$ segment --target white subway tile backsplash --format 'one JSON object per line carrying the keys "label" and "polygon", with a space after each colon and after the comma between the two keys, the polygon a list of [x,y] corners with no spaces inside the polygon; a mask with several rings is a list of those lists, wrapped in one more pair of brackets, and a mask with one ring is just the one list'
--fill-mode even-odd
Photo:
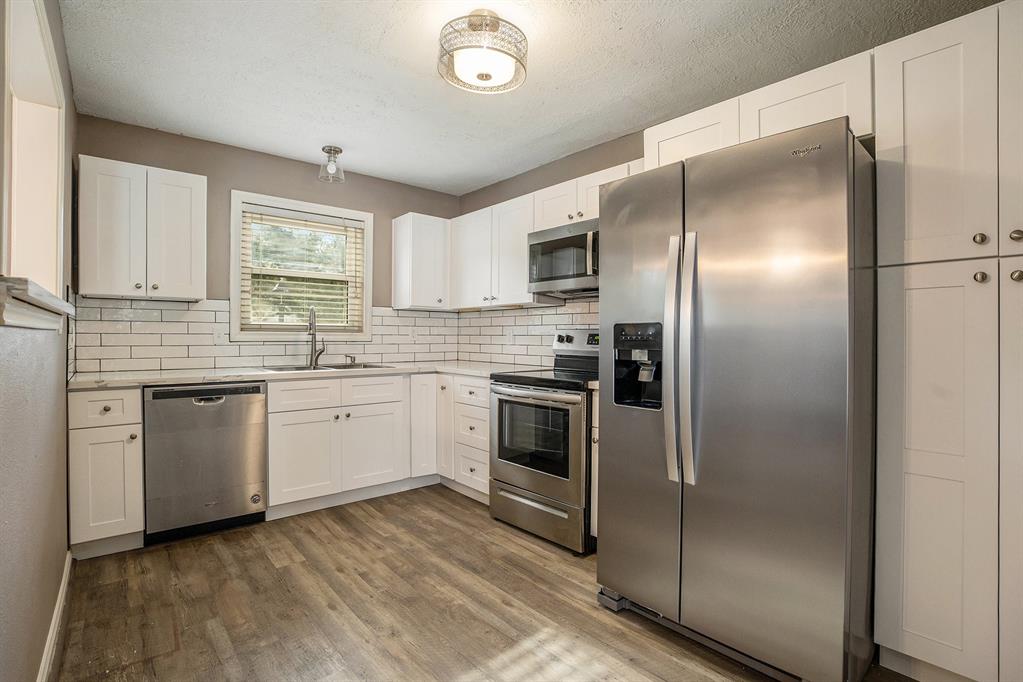
{"label": "white subway tile backsplash", "polygon": [[[304,365],[308,360],[308,342],[232,342],[229,337],[230,305],[227,300],[208,300],[188,303],[176,301],[130,301],[114,299],[79,299],[79,314],[75,337],[69,340],[77,351],[76,368],[80,372],[123,369],[174,369],[227,367]],[[550,347],[557,330],[569,327],[595,328],[600,324],[597,301],[574,301],[551,308],[471,311],[462,313],[399,311],[381,307],[373,308],[373,340],[365,343],[327,343],[324,363],[344,363],[347,355],[354,355],[358,362],[388,362],[468,360],[551,367],[554,358]]]}

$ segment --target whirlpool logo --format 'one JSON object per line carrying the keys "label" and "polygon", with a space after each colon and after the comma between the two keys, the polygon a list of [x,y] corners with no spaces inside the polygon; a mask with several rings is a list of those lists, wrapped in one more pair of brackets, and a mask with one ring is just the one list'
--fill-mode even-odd
{"label": "whirlpool logo", "polygon": [[816,144],[797,149],[791,151],[792,156],[801,158],[806,156],[810,154],[821,150],[821,144]]}

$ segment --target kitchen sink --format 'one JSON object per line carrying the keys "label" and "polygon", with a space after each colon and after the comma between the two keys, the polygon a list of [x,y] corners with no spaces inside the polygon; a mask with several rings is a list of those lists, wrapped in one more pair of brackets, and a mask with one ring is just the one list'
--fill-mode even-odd
{"label": "kitchen sink", "polygon": [[335,370],[358,369],[392,368],[391,366],[369,363],[350,363],[346,364],[329,365],[325,364],[318,365],[314,368],[310,368],[308,365],[294,366],[277,366],[264,368],[273,371],[312,371]]}

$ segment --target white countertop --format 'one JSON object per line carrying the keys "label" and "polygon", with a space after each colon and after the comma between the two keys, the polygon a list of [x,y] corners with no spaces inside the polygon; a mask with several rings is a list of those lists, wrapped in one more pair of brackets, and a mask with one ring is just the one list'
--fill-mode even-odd
{"label": "white countertop", "polygon": [[76,373],[68,383],[68,391],[91,390],[109,388],[133,388],[145,385],[159,385],[264,380],[281,380],[344,377],[375,376],[397,374],[438,373],[486,377],[495,372],[535,371],[538,367],[512,364],[452,360],[423,363],[392,363],[384,367],[353,369],[336,369],[285,371],[277,371],[266,367],[100,372],[88,372]]}

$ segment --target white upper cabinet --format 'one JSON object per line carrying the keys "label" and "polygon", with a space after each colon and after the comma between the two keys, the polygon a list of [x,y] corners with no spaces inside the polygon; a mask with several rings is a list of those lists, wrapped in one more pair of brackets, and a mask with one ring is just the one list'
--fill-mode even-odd
{"label": "white upper cabinet", "polygon": [[147,273],[148,293],[151,297],[177,299],[205,299],[206,285],[206,254],[207,178],[203,176],[149,167],[147,171]]}
{"label": "white upper cabinet", "polygon": [[641,158],[628,162],[627,166],[628,168],[628,175],[634,175],[645,171],[644,160],[645,159]]}
{"label": "white upper cabinet", "polygon": [[393,220],[392,307],[399,309],[448,309],[451,305],[449,298],[450,220],[416,213],[408,213]]}
{"label": "white upper cabinet", "polygon": [[80,293],[99,296],[146,296],[146,203],[146,167],[137,165],[81,155],[79,171],[79,213],[78,242],[79,256],[78,287]]}
{"label": "white upper cabinet", "polygon": [[999,238],[1001,255],[1023,254],[1023,0],[1014,0],[998,5],[999,15],[999,165],[1000,188],[999,195]]}
{"label": "white upper cabinet", "polygon": [[400,480],[411,476],[409,423],[406,402],[399,402],[343,407],[343,438],[342,490],[347,491]]}
{"label": "white upper cabinet", "polygon": [[748,93],[739,97],[740,141],[744,142],[848,115],[851,129],[858,137],[874,133],[871,52],[864,52]]}
{"label": "white upper cabinet", "polygon": [[886,647],[974,680],[996,680],[998,675],[998,541],[999,261],[980,259],[879,269],[878,279],[878,314],[875,641]]}
{"label": "white upper cabinet", "polygon": [[513,305],[531,302],[532,298],[528,290],[528,234],[533,230],[534,208],[534,198],[531,193],[502,203],[492,207],[491,256],[491,305]]}
{"label": "white upper cabinet", "polygon": [[438,374],[412,374],[410,380],[411,467],[411,475],[415,477],[438,473]]}
{"label": "white upper cabinet", "polygon": [[959,18],[874,49],[878,260],[881,265],[997,255],[998,241],[998,9],[997,5]]}
{"label": "white upper cabinet", "polygon": [[536,191],[533,196],[534,206],[534,230],[540,230],[560,226],[576,219],[578,200],[577,180],[574,179]]}
{"label": "white upper cabinet", "polygon": [[644,168],[648,170],[683,160],[687,158],[733,145],[740,141],[739,126],[739,99],[735,98],[682,116],[644,130]]}
{"label": "white upper cabinet", "polygon": [[454,308],[471,308],[489,305],[491,294],[491,246],[492,208],[488,207],[452,219],[451,224],[452,250],[451,287],[451,296]]}
{"label": "white upper cabinet", "polygon": [[585,220],[599,217],[599,191],[600,185],[629,176],[629,162],[584,176],[577,180],[577,204],[576,219]]}
{"label": "white upper cabinet", "polygon": [[206,177],[82,155],[80,159],[79,185],[78,292],[87,296],[152,298],[194,300],[206,298],[206,208],[207,194]]}

